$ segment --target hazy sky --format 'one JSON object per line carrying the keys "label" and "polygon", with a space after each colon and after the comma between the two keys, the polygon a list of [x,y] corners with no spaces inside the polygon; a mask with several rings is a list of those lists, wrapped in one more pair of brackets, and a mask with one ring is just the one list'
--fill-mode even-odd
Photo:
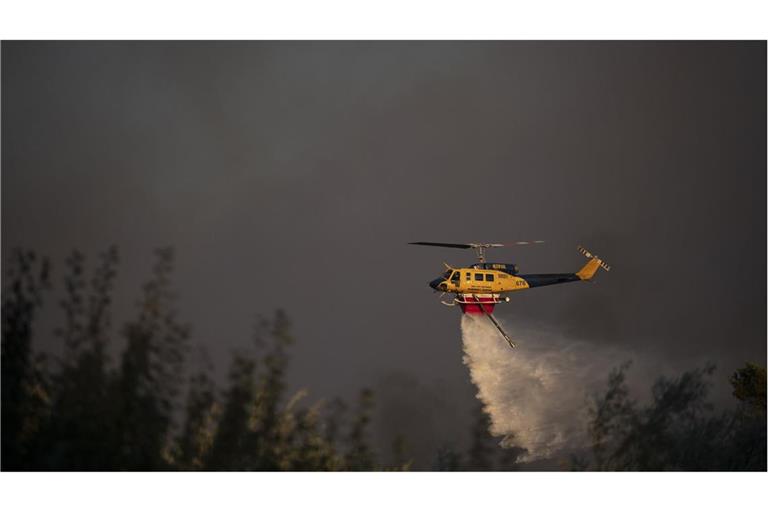
{"label": "hazy sky", "polygon": [[766,43],[305,42],[237,43],[7,43],[2,44],[2,263],[13,246],[31,247],[53,257],[60,272],[65,254],[77,247],[93,260],[108,244],[117,243],[122,251],[116,316],[129,315],[152,263],[152,247],[176,247],[180,317],[193,323],[193,341],[205,348],[222,371],[233,348],[248,345],[255,316],[283,306],[294,320],[298,340],[290,373],[293,386],[308,386],[312,398],[348,395],[367,385],[380,389],[380,407],[447,437],[464,430],[475,393],[462,363],[458,311],[442,307],[427,285],[447,263],[471,263],[472,253],[405,245],[414,239],[454,242],[546,239],[543,246],[491,253],[490,260],[519,263],[522,272],[573,272],[586,261],[574,249],[580,242],[613,266],[592,284],[566,284],[518,294],[496,312],[507,325],[545,326],[570,338],[651,353],[663,370],[712,360],[727,374],[748,359],[766,363]]}

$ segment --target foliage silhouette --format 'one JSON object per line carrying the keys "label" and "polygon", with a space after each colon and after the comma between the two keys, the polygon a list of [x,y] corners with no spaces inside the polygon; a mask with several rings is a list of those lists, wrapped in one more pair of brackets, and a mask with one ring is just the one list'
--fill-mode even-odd
{"label": "foliage silhouette", "polygon": [[730,382],[733,388],[733,395],[744,404],[745,408],[744,413],[759,416],[765,416],[766,412],[766,369],[762,368],[755,364],[747,363],[745,367],[736,371],[730,378]]}
{"label": "foliage silhouette", "polygon": [[[674,379],[660,378],[653,384],[651,403],[640,407],[630,396],[625,377],[630,363],[625,363],[610,374],[606,391],[595,399],[590,411],[593,460],[582,469],[613,470],[766,470],[765,370],[752,364],[738,371],[731,380],[734,387],[734,395],[742,401],[735,410],[716,414],[706,400],[714,367],[710,366],[686,372]],[[762,372],[762,388],[759,378]]]}
{"label": "foliage silhouette", "polygon": [[13,468],[26,469],[34,466],[30,464],[34,444],[45,415],[45,410],[48,400],[43,361],[33,356],[31,344],[33,322],[42,304],[42,294],[49,286],[49,265],[47,260],[38,258],[34,252],[17,250],[12,254],[10,263],[7,268],[2,304],[2,362],[1,366],[2,390],[2,449],[3,469],[7,468],[4,461],[12,461]]}
{"label": "foliage silhouette", "polygon": [[[62,346],[62,356],[53,359],[32,349],[32,335],[47,293],[52,287],[49,261],[29,251],[14,251],[7,263],[2,293],[2,470],[232,470],[345,471],[408,470],[418,467],[408,453],[408,437],[399,432],[392,440],[391,465],[379,462],[369,440],[375,402],[374,392],[363,388],[353,408],[336,398],[328,404],[303,405],[304,391],[287,396],[286,373],[290,363],[289,350],[294,343],[289,318],[281,309],[257,322],[252,349],[233,354],[226,386],[220,391],[206,366],[185,377],[186,360],[190,349],[190,327],[177,318],[171,278],[174,260],[172,249],[157,249],[151,277],[142,289],[135,316],[114,333],[111,312],[119,258],[117,248],[109,247],[88,272],[85,256],[76,250],[66,259],[61,302],[64,322],[53,333]],[[711,367],[685,373],[677,379],[659,379],[653,386],[651,403],[642,407],[631,398],[625,379],[628,363],[611,372],[605,392],[596,398],[590,413],[591,457],[573,456],[574,469],[607,470],[710,469],[765,470],[766,369],[749,363],[730,378],[739,407],[716,415],[706,400]],[[489,433],[489,416],[477,405],[467,454],[450,444],[443,444],[431,463],[433,471],[519,470],[523,447],[503,448]],[[121,338],[125,348],[113,364],[108,355],[115,338]]]}
{"label": "foliage silhouette", "polygon": [[[367,439],[374,394],[363,390],[357,414],[347,428],[344,424],[343,401],[334,401],[326,414],[318,404],[308,407],[299,406],[303,393],[285,398],[288,349],[293,343],[288,316],[281,310],[258,323],[253,354],[235,354],[231,362],[228,386],[222,395],[206,369],[196,373],[184,383],[184,368],[190,328],[176,318],[171,280],[174,256],[171,249],[158,249],[151,279],[143,286],[136,316],[119,331],[126,345],[116,365],[109,362],[107,349],[112,339],[110,309],[118,261],[117,248],[111,247],[103,254],[89,279],[84,255],[75,251],[66,260],[61,306],[65,323],[54,332],[63,345],[63,355],[48,369],[42,356],[33,352],[31,341],[34,321],[41,307],[44,292],[50,288],[48,263],[31,252],[15,251],[7,269],[2,298],[2,428],[2,469],[9,470],[370,470],[378,467]],[[180,398],[186,385],[186,398]]]}

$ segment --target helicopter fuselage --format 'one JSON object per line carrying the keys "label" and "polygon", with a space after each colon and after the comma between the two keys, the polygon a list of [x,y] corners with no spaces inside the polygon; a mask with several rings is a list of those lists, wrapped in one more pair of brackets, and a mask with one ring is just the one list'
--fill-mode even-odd
{"label": "helicopter fuselage", "polygon": [[600,267],[607,271],[611,269],[599,258],[580,246],[576,248],[589,260],[578,272],[550,274],[518,274],[517,266],[513,264],[491,263],[485,262],[485,248],[544,243],[540,240],[529,242],[485,243],[469,243],[411,242],[412,245],[418,245],[466,249],[475,249],[479,262],[467,267],[454,268],[445,263],[447,269],[443,275],[429,282],[429,286],[436,291],[455,294],[454,300],[450,303],[440,301],[447,306],[459,305],[463,313],[470,314],[486,315],[513,349],[515,345],[492,314],[496,303],[509,302],[510,298],[501,295],[537,287],[577,281],[590,281]]}
{"label": "helicopter fuselage", "polygon": [[529,284],[523,277],[503,271],[470,267],[464,267],[448,270],[440,277],[430,282],[430,286],[436,290],[450,293],[467,294],[484,294],[491,293],[496,294],[521,290],[529,288]]}
{"label": "helicopter fuselage", "polygon": [[596,271],[603,263],[597,258],[593,258],[580,271],[572,273],[530,274],[518,274],[516,266],[512,264],[478,263],[468,267],[455,268],[449,267],[442,276],[431,281],[428,285],[435,290],[456,295],[454,302],[447,305],[460,305],[463,312],[470,314],[479,314],[492,313],[496,304],[509,301],[509,297],[502,297],[502,294],[525,290],[532,288],[585,280],[590,280]]}

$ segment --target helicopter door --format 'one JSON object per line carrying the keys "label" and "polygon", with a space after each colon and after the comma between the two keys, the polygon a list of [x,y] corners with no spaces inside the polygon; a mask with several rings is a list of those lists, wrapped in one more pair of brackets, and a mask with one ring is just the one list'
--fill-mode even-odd
{"label": "helicopter door", "polygon": [[460,288],[460,282],[461,272],[459,271],[454,271],[450,279],[451,283],[452,284],[458,288],[459,286]]}

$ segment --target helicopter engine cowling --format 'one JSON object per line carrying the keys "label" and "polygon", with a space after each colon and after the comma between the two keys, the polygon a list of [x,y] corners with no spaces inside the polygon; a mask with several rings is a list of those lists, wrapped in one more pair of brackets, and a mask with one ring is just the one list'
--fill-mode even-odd
{"label": "helicopter engine cowling", "polygon": [[490,270],[496,270],[504,272],[511,275],[517,275],[519,271],[518,266],[513,263],[491,263],[486,262],[482,263],[477,263],[472,265],[473,268],[483,269]]}

